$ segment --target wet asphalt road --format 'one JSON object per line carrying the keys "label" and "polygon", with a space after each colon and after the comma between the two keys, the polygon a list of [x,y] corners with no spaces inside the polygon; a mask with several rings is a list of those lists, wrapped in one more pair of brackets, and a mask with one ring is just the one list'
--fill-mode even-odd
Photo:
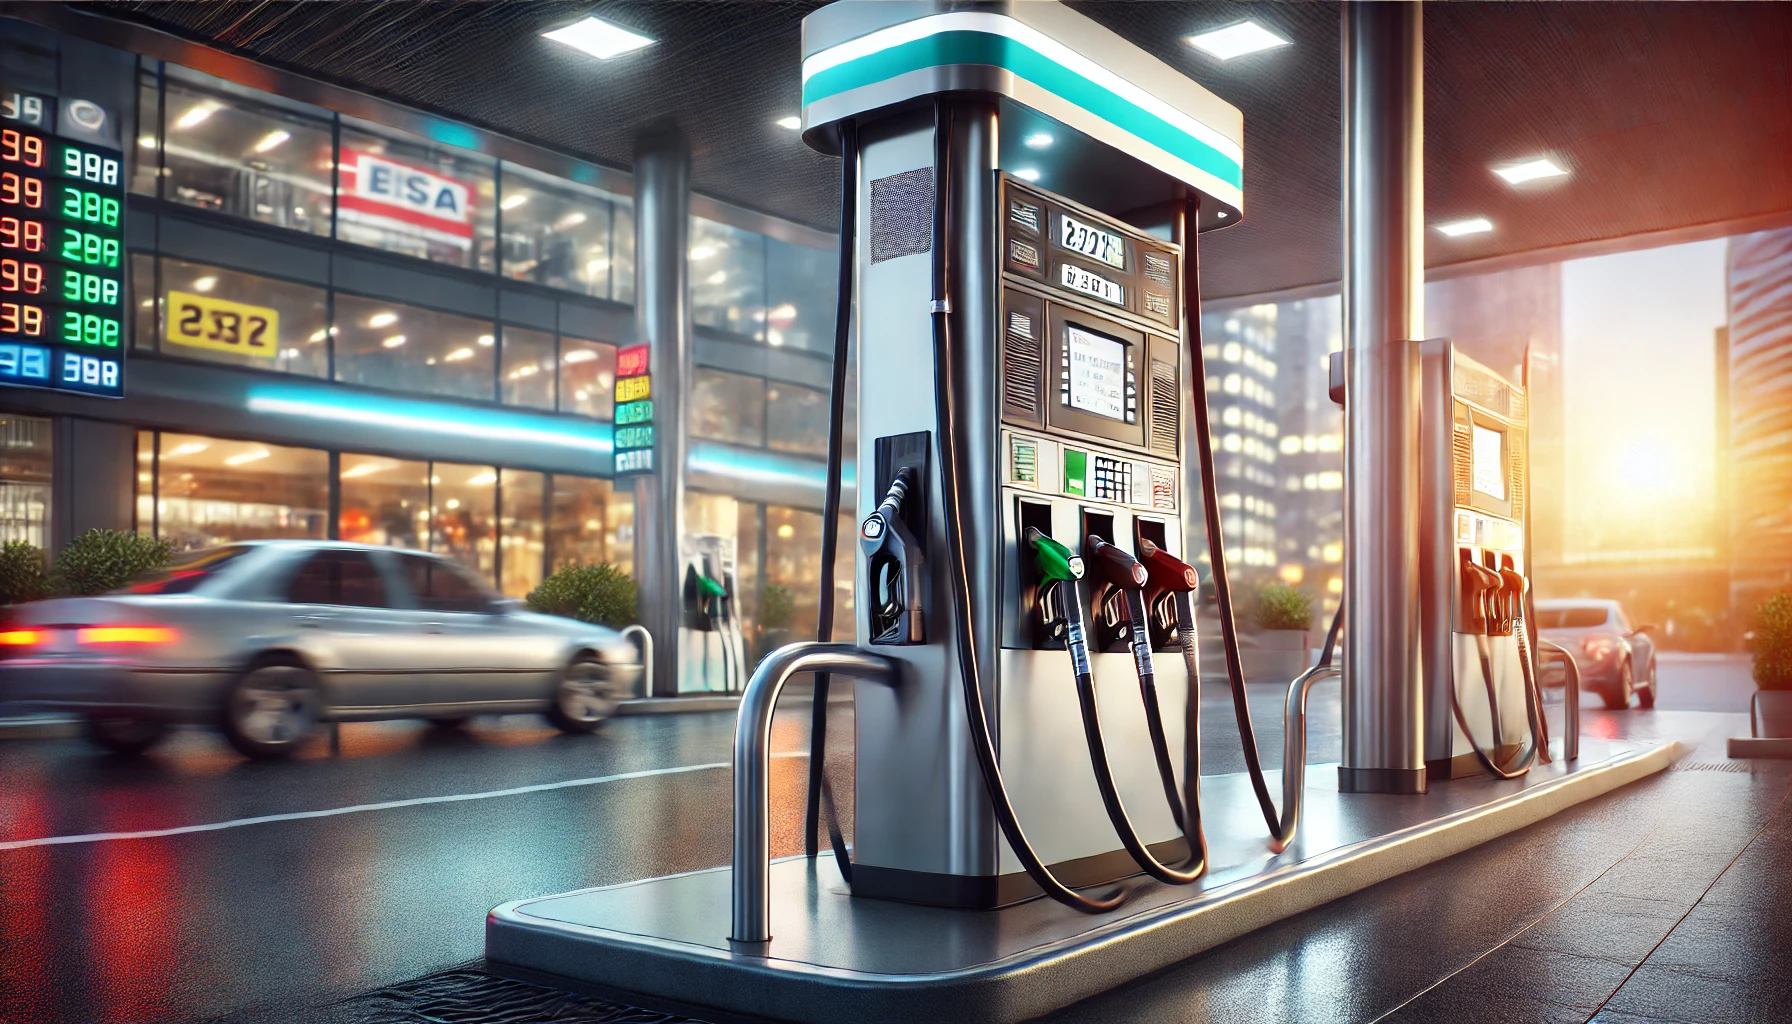
{"label": "wet asphalt road", "polygon": [[[728,751],[734,716],[725,712],[624,718],[592,737],[565,737],[530,716],[482,720],[458,733],[407,723],[344,726],[338,756],[320,740],[291,763],[246,763],[208,731],[185,731],[144,759],[98,753],[80,739],[12,740],[0,745],[0,1021],[319,1021],[325,1004],[475,960],[483,950],[483,913],[501,901],[712,866],[726,861],[729,839]],[[797,704],[781,714],[775,730],[773,855],[798,852],[808,707]],[[1663,705],[1729,703],[1737,673],[1734,664],[1663,665]],[[1205,773],[1239,771],[1235,726],[1223,686],[1203,686]],[[1314,692],[1310,760],[1338,758],[1337,683],[1326,683]],[[1281,687],[1253,685],[1252,702],[1266,762],[1279,763]],[[850,803],[851,706],[836,704],[831,712],[830,757],[837,791]],[[1627,719],[1589,711],[1589,732],[1622,731]]]}

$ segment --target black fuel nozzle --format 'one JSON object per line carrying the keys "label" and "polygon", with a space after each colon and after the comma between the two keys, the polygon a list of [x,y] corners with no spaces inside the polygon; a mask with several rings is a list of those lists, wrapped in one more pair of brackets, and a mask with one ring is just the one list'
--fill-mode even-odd
{"label": "black fuel nozzle", "polygon": [[1103,650],[1131,646],[1137,659],[1142,655],[1141,670],[1148,671],[1151,644],[1144,602],[1144,589],[1148,581],[1147,570],[1131,554],[1091,533],[1084,548],[1089,556],[1085,561],[1096,584],[1092,600]]}
{"label": "black fuel nozzle", "polygon": [[884,645],[917,645],[925,642],[923,607],[925,592],[923,574],[924,562],[918,542],[902,519],[902,504],[915,480],[912,466],[899,469],[879,507],[860,524],[860,544],[865,557],[871,599],[867,605],[869,643]]}
{"label": "black fuel nozzle", "polygon": [[[1154,648],[1161,649],[1180,643],[1182,639],[1179,635],[1182,619],[1187,618],[1187,628],[1192,638],[1195,600],[1201,582],[1198,570],[1165,551],[1149,540],[1141,539],[1139,561],[1146,569],[1148,580],[1144,596]],[[1186,605],[1186,616],[1178,605]]]}

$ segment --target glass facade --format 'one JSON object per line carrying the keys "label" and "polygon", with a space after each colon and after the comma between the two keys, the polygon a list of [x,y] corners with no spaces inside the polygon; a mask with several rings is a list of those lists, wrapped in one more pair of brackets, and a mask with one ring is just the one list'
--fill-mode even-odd
{"label": "glass facade", "polygon": [[[439,553],[452,557],[509,596],[522,598],[539,582],[548,566],[577,561],[613,561],[626,571],[632,563],[632,495],[615,493],[610,481],[495,467],[341,452],[332,476],[330,451],[171,432],[139,431],[137,437],[137,531],[173,542],[178,550],[199,549],[242,540],[274,538],[334,539]],[[328,525],[332,500],[340,510],[333,534]],[[5,442],[7,420],[0,419],[0,444]],[[9,481],[0,476],[0,497]],[[47,436],[43,471],[47,475]]]}
{"label": "glass facade", "polygon": [[763,378],[705,369],[696,369],[690,401],[691,409],[690,432],[693,437],[714,439],[740,445],[759,447],[765,444],[767,382]]}
{"label": "glass facade", "polygon": [[618,198],[595,188],[559,180],[508,164],[504,170],[502,199],[499,204],[502,223],[502,274],[511,278],[623,302],[632,301],[632,295],[622,297],[615,283],[617,259],[616,237]]}
{"label": "glass facade", "polygon": [[[161,150],[164,171],[160,176],[162,198],[184,205],[321,236],[330,235],[334,208],[332,184],[332,130],[329,121],[282,109],[273,97],[249,98],[212,77],[172,67],[161,100],[166,112]],[[143,166],[142,150],[154,148],[154,132],[140,130],[140,172]]]}
{"label": "glass facade", "polygon": [[165,257],[151,261],[148,257],[133,256],[133,274],[142,280],[137,267],[149,265],[150,289],[139,288],[139,322],[148,327],[139,334],[139,344],[157,345],[166,354],[315,377],[329,376],[329,294],[323,289]]}
{"label": "glass facade", "polygon": [[48,546],[52,461],[52,421],[43,418],[0,414],[0,542],[21,541],[42,548]]}
{"label": "glass facade", "polygon": [[336,236],[341,240],[441,263],[478,270],[493,270],[497,196],[496,161],[385,127],[359,123],[351,127],[344,118],[337,169],[339,177]]}
{"label": "glass facade", "polygon": [[336,380],[394,390],[434,394],[460,398],[491,400],[494,396],[496,356],[494,326],[488,321],[376,299],[338,293],[335,302],[335,354]]}

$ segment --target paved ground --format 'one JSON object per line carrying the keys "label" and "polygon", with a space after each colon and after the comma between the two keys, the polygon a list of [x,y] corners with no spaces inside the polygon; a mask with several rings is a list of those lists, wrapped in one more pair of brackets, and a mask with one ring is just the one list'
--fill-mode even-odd
{"label": "paved ground", "polygon": [[[144,762],[97,754],[75,739],[0,742],[0,1022],[123,1021],[347,1022],[664,1020],[660,1013],[493,979],[478,968],[483,911],[505,899],[710,866],[727,858],[727,713],[619,719],[597,737],[564,738],[527,719],[507,719],[455,735],[409,725],[345,727],[341,757],[320,745],[292,764],[245,764],[209,733],[187,733]],[[1589,1020],[1792,1020],[1792,976],[1777,908],[1792,853],[1792,824],[1780,816],[1792,766],[1726,762],[1721,738],[1746,727],[1747,669],[1740,659],[1663,658],[1660,711],[1585,714],[1594,735],[1672,734],[1699,744],[1679,769],[1582,806],[1555,820],[1265,930],[1141,983],[1058,1014],[1054,1021],[1136,1020],[1353,1021]],[[776,761],[774,853],[796,852],[803,758]],[[1205,686],[1207,771],[1235,770],[1229,711],[1219,686]],[[1337,758],[1336,684],[1317,693],[1313,760]],[[1266,755],[1276,758],[1277,687],[1252,687]],[[798,756],[803,742],[802,707],[777,726],[777,749]],[[838,764],[850,748],[850,709],[834,709]]]}

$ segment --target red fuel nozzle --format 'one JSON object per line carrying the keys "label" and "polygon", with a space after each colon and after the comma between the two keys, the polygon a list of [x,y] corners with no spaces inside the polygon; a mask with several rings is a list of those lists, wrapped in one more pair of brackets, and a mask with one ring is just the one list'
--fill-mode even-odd
{"label": "red fuel nozzle", "polygon": [[1148,540],[1141,540],[1139,560],[1146,570],[1152,592],[1162,591],[1175,592],[1195,591],[1199,585],[1199,574],[1195,568],[1169,554]]}

